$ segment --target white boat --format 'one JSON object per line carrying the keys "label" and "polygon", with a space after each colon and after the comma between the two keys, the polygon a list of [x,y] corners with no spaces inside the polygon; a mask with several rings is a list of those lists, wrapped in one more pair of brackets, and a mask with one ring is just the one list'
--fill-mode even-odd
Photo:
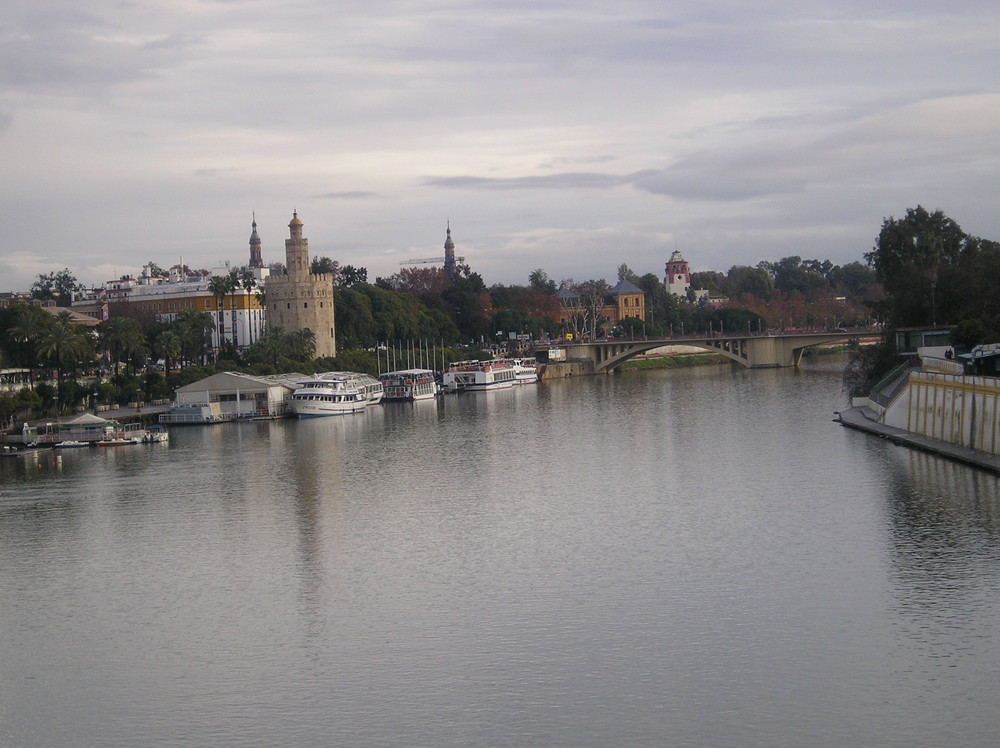
{"label": "white boat", "polygon": [[426,369],[408,369],[384,373],[379,376],[384,388],[384,399],[388,401],[413,401],[431,399],[435,397],[438,391],[438,387],[433,371]]}
{"label": "white boat", "polygon": [[150,426],[142,436],[142,443],[164,443],[169,441],[169,433],[163,426],[156,424]]}
{"label": "white boat", "polygon": [[538,382],[538,372],[536,359],[530,358],[513,358],[511,359],[506,359],[514,368],[516,384],[528,384]]}
{"label": "white boat", "polygon": [[90,442],[69,439],[53,444],[54,448],[60,449],[86,448],[90,446]]}
{"label": "white boat", "polygon": [[448,392],[494,390],[513,386],[515,379],[515,373],[513,365],[507,361],[500,360],[490,361],[476,361],[457,361],[448,366],[443,375],[443,388]]}
{"label": "white boat", "polygon": [[299,382],[299,386],[294,390],[289,402],[292,412],[301,418],[338,415],[363,411],[370,402],[370,396],[366,389],[366,383],[359,381],[348,373],[328,373],[315,376]]}

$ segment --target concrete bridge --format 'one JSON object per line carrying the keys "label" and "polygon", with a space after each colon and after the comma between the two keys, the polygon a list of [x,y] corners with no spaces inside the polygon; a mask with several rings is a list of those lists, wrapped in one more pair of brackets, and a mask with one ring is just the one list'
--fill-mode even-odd
{"label": "concrete bridge", "polygon": [[592,361],[595,374],[614,371],[629,359],[659,347],[678,345],[698,347],[722,355],[747,368],[774,368],[798,366],[804,350],[810,347],[874,335],[874,331],[825,332],[724,335],[718,334],[701,337],[680,337],[634,340],[612,340],[596,342],[572,342],[556,345],[537,345],[534,350],[539,361],[558,362],[559,351],[563,352],[565,361]]}

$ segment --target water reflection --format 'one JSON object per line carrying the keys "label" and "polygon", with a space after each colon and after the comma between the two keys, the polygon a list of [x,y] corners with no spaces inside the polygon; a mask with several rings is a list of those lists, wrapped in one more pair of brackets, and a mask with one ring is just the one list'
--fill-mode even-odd
{"label": "water reflection", "polygon": [[0,694],[0,744],[130,745],[140,724],[143,744],[420,745],[884,745],[983,744],[993,738],[992,696],[997,663],[997,480],[842,428],[830,419],[841,403],[838,371],[743,372],[717,368],[576,380],[411,404],[391,403],[356,416],[174,430],[169,448],[66,457],[60,465],[3,464],[0,468],[0,651],[6,688]]}

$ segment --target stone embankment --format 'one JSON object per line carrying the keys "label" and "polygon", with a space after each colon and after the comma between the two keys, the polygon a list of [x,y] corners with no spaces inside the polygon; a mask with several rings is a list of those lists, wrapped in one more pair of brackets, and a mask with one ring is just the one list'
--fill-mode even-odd
{"label": "stone embankment", "polygon": [[868,432],[906,446],[931,452],[1000,474],[1000,379],[929,370],[907,370],[865,398],[856,398],[851,408],[838,413],[836,420],[844,426]]}

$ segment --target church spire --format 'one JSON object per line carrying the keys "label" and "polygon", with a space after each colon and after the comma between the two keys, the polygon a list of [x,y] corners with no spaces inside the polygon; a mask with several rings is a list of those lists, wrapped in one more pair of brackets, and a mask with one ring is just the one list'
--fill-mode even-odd
{"label": "church spire", "polygon": [[254,268],[263,268],[264,264],[262,258],[261,245],[261,241],[257,232],[257,226],[255,218],[255,212],[254,210],[252,221],[252,231],[249,242],[250,250],[249,267]]}

